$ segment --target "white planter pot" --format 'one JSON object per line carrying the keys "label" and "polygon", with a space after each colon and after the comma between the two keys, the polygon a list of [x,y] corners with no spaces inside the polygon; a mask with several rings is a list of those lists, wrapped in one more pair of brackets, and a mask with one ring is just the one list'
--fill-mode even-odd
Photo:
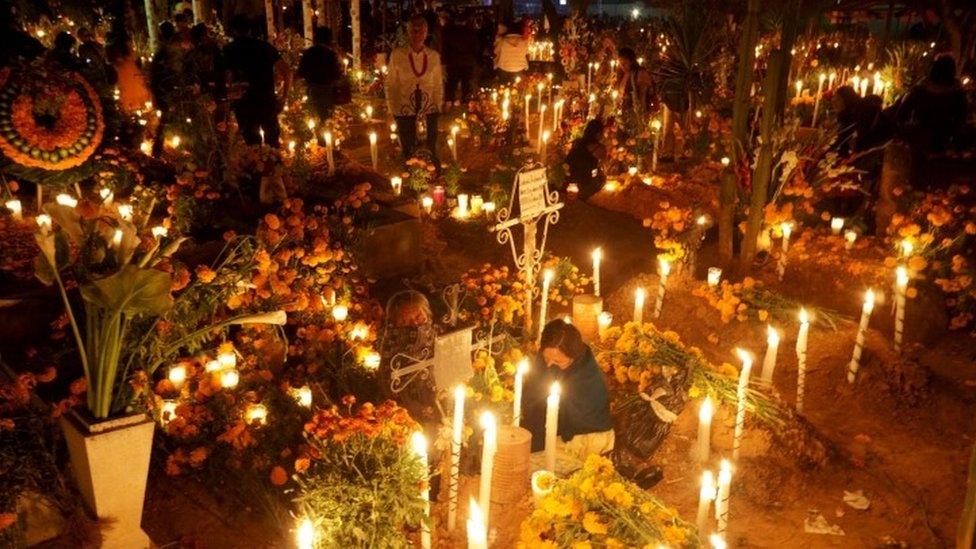
{"label": "white planter pot", "polygon": [[96,422],[86,418],[73,410],[61,418],[61,425],[65,435],[74,476],[86,506],[92,514],[110,523],[102,530],[103,540],[102,547],[106,549],[144,549],[150,547],[149,536],[140,528],[155,424],[144,413]]}

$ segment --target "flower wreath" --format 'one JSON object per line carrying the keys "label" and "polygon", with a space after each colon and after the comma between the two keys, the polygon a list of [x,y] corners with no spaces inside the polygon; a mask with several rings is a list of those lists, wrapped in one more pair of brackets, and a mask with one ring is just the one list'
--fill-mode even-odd
{"label": "flower wreath", "polygon": [[17,164],[49,170],[62,170],[79,166],[91,156],[100,144],[104,130],[102,107],[95,91],[86,80],[77,73],[55,74],[24,73],[16,75],[8,68],[0,72],[0,151]]}

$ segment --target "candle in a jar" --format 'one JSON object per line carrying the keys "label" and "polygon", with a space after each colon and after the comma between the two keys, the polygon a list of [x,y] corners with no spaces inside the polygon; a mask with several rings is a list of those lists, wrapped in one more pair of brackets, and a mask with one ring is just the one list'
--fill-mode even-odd
{"label": "candle in a jar", "polygon": [[554,382],[551,387],[547,401],[545,431],[545,457],[546,469],[550,471],[555,471],[556,463],[558,422],[560,398],[560,386],[558,382]]}
{"label": "candle in a jar", "polygon": [[779,334],[771,325],[767,325],[767,347],[763,363],[761,374],[761,381],[765,384],[772,384],[773,375],[776,365],[778,349],[780,340]]}
{"label": "candle in a jar", "polygon": [[645,300],[645,292],[644,288],[640,287],[635,290],[634,310],[633,315],[633,321],[639,324],[643,322],[643,312]]}
{"label": "candle in a jar", "polygon": [[483,412],[480,418],[480,423],[483,430],[483,441],[479,490],[479,499],[483,514],[486,527],[489,525],[490,501],[491,494],[492,474],[494,466],[494,460],[497,449],[497,427],[494,415],[490,412]]}
{"label": "candle in a jar", "polygon": [[849,383],[853,383],[860,366],[860,360],[863,350],[867,330],[874,304],[875,297],[873,290],[869,289],[866,293],[856,337],[855,346],[849,366],[847,375]]}
{"label": "candle in a jar", "polygon": [[848,230],[844,232],[845,242],[845,249],[850,250],[854,247],[853,246],[857,239],[858,235],[856,231],[852,230]]}
{"label": "candle in a jar", "polygon": [[395,195],[399,196],[402,191],[402,178],[399,176],[393,176],[390,180],[392,189]]}
{"label": "candle in a jar", "polygon": [[798,80],[795,82],[795,86],[796,94],[795,98],[798,99],[800,98],[803,86],[803,82],[802,80]]}
{"label": "candle in a jar", "polygon": [[594,295],[598,297],[600,296],[600,264],[602,260],[602,248],[598,247],[592,251],[591,255],[593,268],[593,279]]}
{"label": "candle in a jar", "polygon": [[696,524],[700,535],[707,531],[708,525],[708,514],[711,504],[716,499],[716,490],[714,474],[709,470],[702,472],[700,493]]}
{"label": "candle in a jar", "polygon": [[607,311],[602,311],[598,316],[598,335],[603,338],[607,330],[611,326],[613,319],[613,315]]}
{"label": "candle in a jar", "polygon": [[906,295],[909,282],[909,277],[908,272],[905,266],[898,266],[896,269],[896,312],[894,338],[894,349],[896,353],[901,353],[904,331],[904,323],[906,299]]}
{"label": "candle in a jar", "polygon": [[833,217],[831,220],[831,232],[835,235],[839,235],[845,224],[845,219],[840,217]]}
{"label": "candle in a jar", "polygon": [[469,204],[470,198],[468,194],[461,193],[457,195],[458,209],[458,216],[463,218],[468,216],[469,212]]}
{"label": "candle in a jar", "polygon": [[659,259],[659,283],[657,299],[654,315],[654,318],[659,318],[663,307],[663,303],[665,295],[667,279],[670,272],[670,262],[665,259]]}
{"label": "candle in a jar", "polygon": [[745,419],[747,390],[753,359],[751,354],[742,349],[736,349],[736,352],[742,363],[737,386],[737,409],[734,428],[733,449],[733,460],[738,460],[741,446],[741,441],[744,431],[744,425]]}
{"label": "candle in a jar", "polygon": [[6,202],[5,206],[11,213],[12,217],[16,220],[22,220],[22,205],[20,201],[21,200],[13,199]]}
{"label": "candle in a jar", "polygon": [[432,194],[434,203],[440,206],[446,201],[446,191],[444,187],[440,185],[436,185],[433,190]]}
{"label": "candle in a jar", "polygon": [[705,465],[709,459],[710,453],[710,441],[712,420],[714,412],[714,407],[710,397],[706,396],[702,401],[699,411],[698,450],[698,458],[700,464]]}
{"label": "candle in a jar", "polygon": [[430,516],[429,481],[429,470],[427,448],[427,440],[423,433],[418,431],[413,434],[411,439],[411,443],[413,450],[420,460],[424,474],[424,478],[420,490],[420,494],[423,504],[423,518],[421,522],[421,545],[422,549],[430,549],[431,545]]}
{"label": "candle in a jar", "polygon": [[426,213],[430,214],[432,210],[434,202],[433,198],[429,196],[423,196],[421,202],[422,206]]}
{"label": "candle in a jar", "polygon": [[718,286],[721,279],[722,269],[718,267],[712,267],[708,269],[707,276],[707,285],[714,288]]}
{"label": "candle in a jar", "polygon": [[517,427],[520,426],[521,416],[521,406],[523,390],[524,377],[529,368],[529,362],[527,358],[523,358],[518,363],[514,379],[513,398],[513,425]]}
{"label": "candle in a jar", "polygon": [[481,213],[483,209],[484,203],[484,198],[480,195],[473,195],[471,198],[471,212],[473,215],[477,215]]}
{"label": "candle in a jar", "polygon": [[805,308],[801,308],[799,315],[800,325],[795,348],[798,364],[797,395],[795,408],[798,413],[802,413],[805,388],[805,377],[807,346],[809,327],[809,319],[808,314]]}
{"label": "candle in a jar", "polygon": [[452,432],[450,461],[451,465],[449,483],[448,529],[453,531],[456,525],[456,521],[458,497],[460,457],[464,424],[464,405],[466,390],[465,385],[457,385],[454,390],[454,413],[452,421]]}
{"label": "candle in a jar", "polygon": [[487,529],[484,517],[481,508],[476,501],[472,498],[469,505],[469,513],[467,523],[467,549],[488,549],[487,536]]}
{"label": "candle in a jar", "polygon": [[729,506],[730,488],[732,476],[731,463],[727,460],[723,459],[720,465],[720,469],[718,477],[716,498],[715,503],[715,510],[717,522],[717,535],[724,536],[727,529],[729,512]]}
{"label": "candle in a jar", "polygon": [[378,168],[378,148],[377,143],[378,137],[375,131],[371,131],[369,135],[370,148],[371,154],[372,167],[375,172]]}
{"label": "candle in a jar", "polygon": [[542,331],[548,318],[548,306],[550,286],[554,277],[554,271],[551,269],[545,269],[543,272],[543,280],[541,294],[540,316],[539,316],[537,341],[541,340]]}

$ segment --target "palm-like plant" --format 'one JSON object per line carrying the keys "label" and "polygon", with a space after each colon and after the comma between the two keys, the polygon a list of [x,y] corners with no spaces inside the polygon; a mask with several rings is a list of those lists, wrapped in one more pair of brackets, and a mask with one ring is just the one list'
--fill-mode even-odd
{"label": "palm-like plant", "polygon": [[704,9],[695,2],[674,11],[665,21],[664,28],[669,44],[664,54],[664,58],[655,75],[662,100],[673,112],[691,112],[695,106],[706,103],[714,88],[714,81],[709,72],[709,66],[718,52],[721,41],[715,38],[723,32],[720,22],[711,11]]}

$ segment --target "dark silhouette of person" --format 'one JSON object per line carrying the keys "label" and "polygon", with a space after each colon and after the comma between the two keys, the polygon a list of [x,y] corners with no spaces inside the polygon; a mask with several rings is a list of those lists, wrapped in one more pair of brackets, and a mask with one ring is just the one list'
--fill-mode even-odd
{"label": "dark silhouette of person", "polygon": [[329,27],[317,27],[314,32],[314,44],[302,53],[296,74],[305,81],[309,107],[313,115],[321,123],[331,118],[335,102],[334,89],[342,74],[338,56],[332,45],[332,33]]}
{"label": "dark silhouette of person", "polygon": [[159,125],[153,142],[152,153],[155,157],[161,153],[167,130],[174,124],[177,116],[176,109],[182,86],[182,54],[176,42],[176,32],[175,27],[171,22],[167,21],[160,24],[158,36],[159,44],[154,54],[150,71],[149,86],[153,96],[156,108],[160,113]]}
{"label": "dark silhouette of person", "polygon": [[919,153],[941,153],[948,149],[966,124],[968,107],[965,93],[956,75],[956,60],[950,55],[944,54],[937,57],[933,63],[928,77],[913,87],[902,102],[898,110],[898,119],[911,147]]}
{"label": "dark silhouette of person", "polygon": [[567,182],[576,183],[579,189],[579,198],[585,200],[598,192],[603,186],[605,179],[600,160],[606,156],[606,150],[602,142],[603,138],[604,124],[600,119],[594,119],[587,123],[582,135],[573,142],[566,158],[568,169]]}
{"label": "dark silhouette of person", "polygon": [[264,143],[274,148],[278,148],[280,139],[280,129],[277,116],[281,109],[281,105],[276,96],[276,76],[287,82],[288,70],[277,49],[267,42],[251,36],[251,24],[245,16],[235,16],[231,24],[233,39],[223,50],[226,67],[230,74],[230,80],[237,88],[243,88],[239,97],[235,99],[232,106],[243,140],[249,145],[257,145],[262,143],[262,130]]}
{"label": "dark silhouette of person", "polygon": [[836,89],[832,97],[833,106],[836,113],[837,131],[837,136],[831,147],[842,156],[847,156],[852,149],[855,132],[856,114],[858,103],[862,100],[852,86],[846,85]]}
{"label": "dark silhouette of person", "polygon": [[[449,103],[468,102],[471,97],[480,48],[478,33],[467,24],[467,20],[459,16],[450,21],[443,30],[442,37],[442,59],[446,73],[446,81],[445,100]],[[460,95],[457,94],[460,87]]]}

